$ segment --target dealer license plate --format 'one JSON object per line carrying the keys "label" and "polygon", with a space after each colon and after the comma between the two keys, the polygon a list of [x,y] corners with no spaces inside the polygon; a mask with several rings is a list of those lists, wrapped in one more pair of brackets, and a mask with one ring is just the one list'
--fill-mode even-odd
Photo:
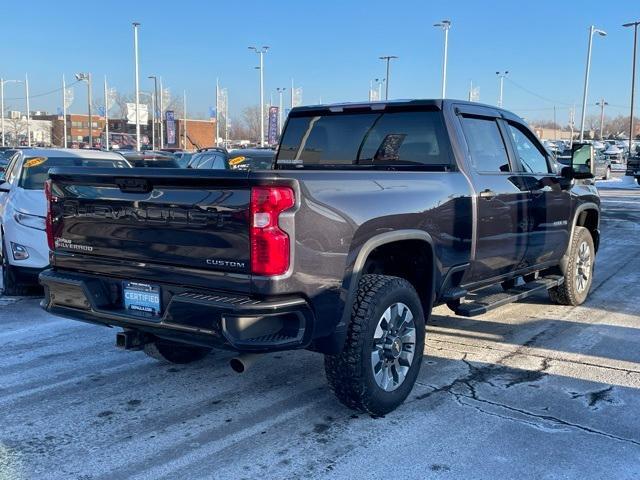
{"label": "dealer license plate", "polygon": [[137,313],[144,313],[156,316],[161,315],[160,286],[136,282],[131,282],[125,281],[123,284],[123,296],[125,309]]}

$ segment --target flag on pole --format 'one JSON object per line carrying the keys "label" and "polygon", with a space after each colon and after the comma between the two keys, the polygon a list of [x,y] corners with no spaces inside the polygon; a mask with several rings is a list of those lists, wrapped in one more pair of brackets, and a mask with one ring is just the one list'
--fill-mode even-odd
{"label": "flag on pole", "polygon": [[65,104],[64,108],[67,109],[72,105],[74,98],[74,91],[72,87],[70,87],[65,90]]}
{"label": "flag on pole", "polygon": [[295,87],[292,91],[292,107],[294,107],[302,105],[302,97],[303,91],[302,87]]}

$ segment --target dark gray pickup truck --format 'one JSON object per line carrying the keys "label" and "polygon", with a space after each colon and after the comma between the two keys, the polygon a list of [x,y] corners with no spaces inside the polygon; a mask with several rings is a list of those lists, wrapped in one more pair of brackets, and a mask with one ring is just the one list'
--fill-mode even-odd
{"label": "dark gray pickup truck", "polygon": [[258,353],[304,348],[324,353],[327,380],[340,401],[349,407],[380,415],[395,409],[410,393],[422,363],[426,324],[433,306],[445,303],[458,315],[473,316],[546,289],[552,301],[570,305],[581,304],[588,296],[599,239],[599,198],[589,168],[593,152],[589,145],[574,149],[571,165],[560,169],[525,123],[509,112],[489,106],[453,100],[406,101],[302,107],[293,109],[286,123],[273,170],[243,171],[156,169],[51,169],[47,190],[49,205],[47,232],[52,252],[51,267],[39,277],[47,293],[42,305],[52,313],[102,325],[122,327],[116,345],[129,349],[142,349],[151,356],[171,362],[184,363],[200,359],[216,346],[239,351],[231,366],[241,372]]}

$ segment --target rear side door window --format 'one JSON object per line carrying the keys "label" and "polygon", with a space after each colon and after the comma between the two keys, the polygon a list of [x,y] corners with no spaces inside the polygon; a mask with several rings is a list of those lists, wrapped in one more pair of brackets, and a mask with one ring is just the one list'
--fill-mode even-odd
{"label": "rear side door window", "polygon": [[511,169],[505,143],[495,118],[476,117],[466,116],[462,118],[462,125],[471,158],[472,165],[478,172],[485,173],[491,173],[510,172]]}
{"label": "rear side door window", "polygon": [[537,146],[521,128],[511,123],[508,123],[508,130],[512,140],[516,154],[517,154],[521,170],[528,173],[541,174],[546,174],[550,173],[550,168],[547,156],[542,152],[541,147]]}

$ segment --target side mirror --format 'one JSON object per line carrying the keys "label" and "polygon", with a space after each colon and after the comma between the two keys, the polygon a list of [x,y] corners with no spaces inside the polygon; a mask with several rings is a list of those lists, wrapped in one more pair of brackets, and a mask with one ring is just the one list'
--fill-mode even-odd
{"label": "side mirror", "polygon": [[577,179],[583,179],[594,178],[593,168],[594,168],[595,153],[593,145],[589,144],[574,144],[572,148],[571,164],[572,174],[572,178]]}

